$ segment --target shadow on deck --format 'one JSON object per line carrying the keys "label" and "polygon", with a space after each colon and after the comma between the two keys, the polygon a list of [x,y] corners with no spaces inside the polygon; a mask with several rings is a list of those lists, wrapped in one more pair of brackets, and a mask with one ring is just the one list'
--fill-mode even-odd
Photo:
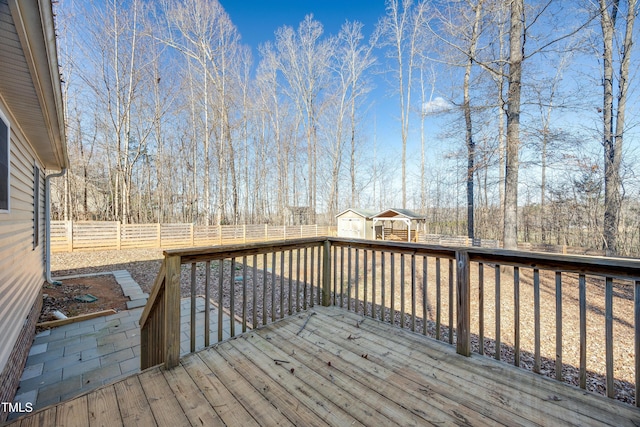
{"label": "shadow on deck", "polygon": [[441,342],[335,307],[316,307],[311,310],[262,327],[183,358],[178,366],[170,370],[154,367],[81,396],[31,414],[9,425],[80,425],[162,425],[173,426],[196,425],[430,425],[470,424],[475,425],[640,425],[640,410],[613,400],[602,397],[476,354],[466,357],[457,354],[454,348]]}

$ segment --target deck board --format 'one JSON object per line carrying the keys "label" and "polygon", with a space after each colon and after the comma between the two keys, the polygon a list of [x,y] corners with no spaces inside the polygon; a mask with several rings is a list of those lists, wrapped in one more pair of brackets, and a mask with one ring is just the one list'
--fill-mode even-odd
{"label": "deck board", "polygon": [[157,425],[171,427],[188,425],[188,419],[175,394],[168,383],[160,369],[151,369],[139,374],[140,383],[149,402],[149,405],[156,421]]}
{"label": "deck board", "polygon": [[183,409],[191,425],[224,425],[220,418],[201,392],[198,386],[189,375],[183,366],[179,365],[174,369],[161,371],[165,377],[167,382],[175,395],[180,405]]}
{"label": "deck board", "polygon": [[[219,378],[249,413],[256,419],[267,425],[282,426],[291,426],[295,425],[276,405],[262,397],[258,390],[248,381],[232,366],[217,352],[201,352],[196,356],[201,358],[206,365],[211,369],[212,373]],[[296,420],[299,426],[303,420]]]}
{"label": "deck board", "polygon": [[121,418],[114,419],[113,415],[111,414],[119,412],[118,404],[114,386],[110,385],[99,389],[94,393],[87,395],[88,403],[89,427],[118,427],[123,425]]}
{"label": "deck board", "polygon": [[[483,376],[472,377],[472,384],[466,379],[456,375],[457,369],[453,373],[448,370],[450,360],[461,357],[457,355],[451,355],[447,359],[443,357],[435,358],[427,354],[421,353],[412,345],[395,341],[390,350],[388,339],[377,335],[354,332],[360,329],[366,330],[365,323],[360,321],[358,329],[344,323],[327,325],[313,333],[332,345],[333,351],[343,351],[347,349],[354,353],[367,355],[366,363],[370,364],[375,375],[382,369],[389,371],[384,373],[388,380],[404,390],[413,390],[413,395],[423,397],[427,404],[440,403],[440,410],[444,407],[446,411],[457,418],[464,419],[476,412],[482,422],[515,425],[533,425],[525,415],[534,416],[537,411],[531,411],[526,407],[521,407],[508,395],[500,395],[493,385],[483,381]],[[320,315],[318,321],[327,322],[330,318]],[[351,334],[359,338],[352,340],[343,340]],[[527,404],[528,394],[521,403]],[[429,366],[425,366],[425,359],[430,362]],[[357,363],[357,359],[349,362],[353,364]],[[451,389],[458,391],[451,395]],[[380,380],[385,380],[384,376],[379,376]],[[359,319],[353,319],[354,324]]]}
{"label": "deck board", "polygon": [[[370,391],[378,391],[378,406],[385,406],[388,400],[393,400],[411,409],[412,413],[422,418],[421,422],[454,423],[463,422],[470,417],[483,423],[490,424],[501,421],[492,419],[481,411],[492,409],[476,405],[478,414],[472,409],[466,407],[458,402],[460,396],[466,394],[464,389],[459,389],[454,399],[446,395],[450,388],[447,384],[442,384],[439,378],[424,378],[421,383],[415,380],[422,375],[420,371],[410,369],[407,365],[397,364],[393,354],[399,354],[402,360],[402,353],[411,351],[405,347],[396,346],[392,353],[383,347],[366,342],[366,337],[353,331],[349,333],[338,329],[325,330],[331,326],[326,324],[310,333],[303,332],[297,337],[294,329],[297,325],[292,324],[290,327],[274,329],[275,333],[292,343],[299,337],[309,337],[310,341],[300,347],[318,346],[328,352],[328,358],[333,369],[346,372],[349,377],[346,381],[362,383],[369,391],[370,396],[375,394]],[[510,419],[509,425],[525,425]],[[475,399],[474,395],[466,395],[468,399]],[[320,317],[318,321],[327,321]],[[380,348],[385,351],[380,353]]]}
{"label": "deck board", "polygon": [[298,314],[185,357],[178,367],[169,371],[156,367],[73,399],[26,416],[9,424],[13,426],[50,425],[130,426],[163,425],[173,426],[192,425],[299,425],[312,426],[335,425],[446,425],[457,424],[527,426],[544,425],[640,425],[640,412],[637,408],[578,389],[477,354],[467,357],[460,356],[447,344],[361,316],[336,307],[314,307],[315,316],[308,317],[310,312]]}
{"label": "deck board", "polygon": [[[144,425],[155,425],[155,420],[150,409],[149,404],[143,390],[137,375],[116,383],[114,385],[120,411],[119,415],[125,427],[136,427]],[[118,414],[114,412],[114,418],[118,418],[115,415]]]}
{"label": "deck board", "polygon": [[198,386],[211,406],[215,409],[217,415],[220,419],[222,424],[231,425],[258,425],[253,418],[238,401],[235,397],[228,389],[225,384],[221,382],[219,378],[212,374],[210,370],[203,361],[196,356],[192,355],[181,362],[186,370],[194,381]]}
{"label": "deck board", "polygon": [[57,407],[56,421],[56,425],[68,427],[83,427],[89,424],[88,408],[86,395],[62,403]]}
{"label": "deck board", "polygon": [[[470,358],[459,357],[449,346],[443,343],[430,341],[430,345],[424,345],[425,340],[419,335],[375,321],[368,320],[360,324],[360,329],[371,333],[372,340],[383,336],[389,347],[410,343],[414,357],[420,360],[426,356],[437,361],[434,365],[465,378],[472,376],[474,384],[483,384],[482,390],[491,390],[491,394],[496,396],[491,400],[497,403],[519,396],[521,403],[531,405],[534,410],[533,418],[542,411],[546,417],[556,414],[556,418],[564,423],[569,419],[575,418],[581,421],[577,425],[605,424],[616,425],[637,425],[640,415],[640,409],[564,384],[543,376],[534,374],[493,359],[475,354]],[[523,408],[517,404],[512,410],[520,413]],[[352,318],[353,313],[346,313],[347,318]],[[636,420],[636,424],[630,422],[631,418]]]}

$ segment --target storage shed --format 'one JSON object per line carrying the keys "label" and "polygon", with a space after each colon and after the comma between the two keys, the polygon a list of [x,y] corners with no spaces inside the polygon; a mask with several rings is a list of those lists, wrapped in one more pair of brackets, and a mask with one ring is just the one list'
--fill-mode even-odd
{"label": "storage shed", "polygon": [[337,231],[338,237],[365,239],[375,239],[372,217],[375,215],[375,211],[362,209],[349,208],[336,215],[337,223]]}
{"label": "storage shed", "polygon": [[412,211],[404,209],[391,208],[375,214],[372,218],[373,225],[376,232],[375,238],[381,240],[392,240],[412,242],[417,241],[417,236],[419,231],[423,231],[426,224],[426,216],[418,214]]}

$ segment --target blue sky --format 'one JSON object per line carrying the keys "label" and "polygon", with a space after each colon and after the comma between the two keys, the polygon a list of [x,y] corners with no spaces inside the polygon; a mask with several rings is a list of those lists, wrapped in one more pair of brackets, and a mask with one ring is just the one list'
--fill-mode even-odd
{"label": "blue sky", "polygon": [[[385,0],[219,0],[241,35],[243,43],[252,47],[255,64],[259,61],[258,46],[267,41],[275,41],[275,30],[285,25],[296,28],[307,14],[312,14],[324,27],[325,36],[337,35],[345,21],[358,21],[364,24],[363,32],[367,40],[372,33],[377,23],[386,13]],[[392,90],[382,78],[375,78],[373,90],[369,95],[369,101],[373,101],[364,120],[364,138],[370,141],[376,139],[379,152],[390,151],[390,155],[395,158],[399,156],[401,145],[399,115],[399,105],[397,99],[388,95]],[[383,52],[378,50],[374,53],[380,62]]]}
{"label": "blue sky", "polygon": [[367,36],[371,33],[378,19],[385,14],[385,0],[220,0],[220,2],[229,15],[241,34],[243,42],[253,47],[255,52],[259,44],[269,40],[273,40],[276,29],[284,25],[296,28],[307,14],[313,14],[315,18],[323,24],[326,34],[337,34],[341,26],[346,20],[359,21],[365,25],[364,31]]}

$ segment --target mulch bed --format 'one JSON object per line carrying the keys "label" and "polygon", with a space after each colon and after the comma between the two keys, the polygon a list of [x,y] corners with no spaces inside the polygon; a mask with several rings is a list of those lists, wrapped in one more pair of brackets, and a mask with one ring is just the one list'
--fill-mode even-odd
{"label": "mulch bed", "polygon": [[[61,285],[45,284],[43,288],[43,306],[38,323],[55,320],[53,313],[56,309],[68,317],[72,317],[104,310],[111,309],[118,311],[126,309],[126,302],[128,298],[124,296],[121,288],[112,275],[105,275],[64,280]],[[90,295],[98,299],[93,302],[79,302],[74,298]]]}

